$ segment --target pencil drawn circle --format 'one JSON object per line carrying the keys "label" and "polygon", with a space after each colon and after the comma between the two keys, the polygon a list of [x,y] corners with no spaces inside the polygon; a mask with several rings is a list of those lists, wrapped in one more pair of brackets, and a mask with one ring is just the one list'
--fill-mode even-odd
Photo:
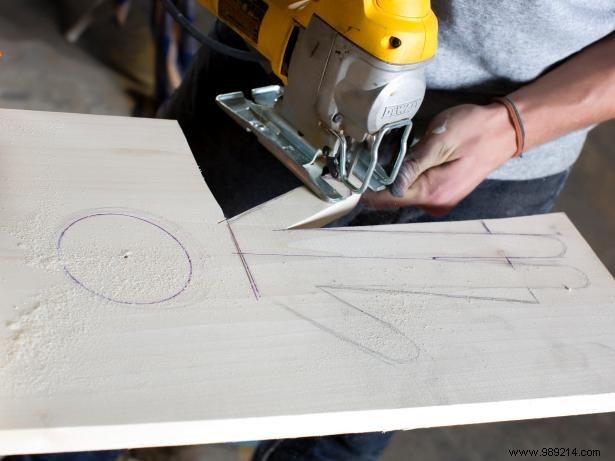
{"label": "pencil drawn circle", "polygon": [[193,274],[193,265],[190,255],[180,240],[161,225],[148,218],[121,212],[102,212],[91,214],[74,220],[62,230],[57,241],[57,251],[65,272],[76,284],[93,294],[109,301],[124,304],[149,305],[162,303],[173,299],[180,295],[190,284]]}

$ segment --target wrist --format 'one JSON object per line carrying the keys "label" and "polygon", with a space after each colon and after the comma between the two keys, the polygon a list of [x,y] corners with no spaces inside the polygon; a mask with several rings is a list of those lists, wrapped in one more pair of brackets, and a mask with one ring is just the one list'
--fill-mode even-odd
{"label": "wrist", "polygon": [[508,109],[501,103],[492,103],[482,107],[486,110],[488,121],[486,125],[485,134],[490,137],[490,143],[497,154],[498,158],[502,159],[502,163],[514,157],[517,152],[519,145],[517,131],[511,117]]}
{"label": "wrist", "polygon": [[516,139],[516,150],[513,156],[514,157],[520,156],[523,152],[525,147],[525,142],[526,136],[524,124],[516,104],[510,97],[506,96],[502,97],[497,97],[492,101],[503,106],[507,111],[509,119],[515,131]]}

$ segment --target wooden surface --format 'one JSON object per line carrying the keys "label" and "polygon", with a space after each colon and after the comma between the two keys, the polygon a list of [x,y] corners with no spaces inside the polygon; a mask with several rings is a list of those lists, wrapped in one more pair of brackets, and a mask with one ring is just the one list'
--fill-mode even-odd
{"label": "wooden surface", "polygon": [[563,214],[502,220],[347,229],[287,230],[304,218],[329,212],[299,189],[226,222],[202,179],[177,124],[167,121],[13,111],[0,111],[0,454],[157,446],[409,428],[615,411],[615,283]]}

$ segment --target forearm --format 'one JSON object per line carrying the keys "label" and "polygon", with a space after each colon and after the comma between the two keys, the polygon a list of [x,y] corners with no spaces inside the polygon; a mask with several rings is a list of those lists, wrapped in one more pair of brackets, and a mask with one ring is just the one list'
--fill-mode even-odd
{"label": "forearm", "polygon": [[517,106],[524,124],[526,133],[525,151],[571,132],[615,117],[615,34],[610,36],[592,45],[542,77],[509,95]]}
{"label": "forearm", "polygon": [[[513,119],[504,104],[494,103],[487,105],[466,105],[456,106],[441,113],[433,119],[422,138],[411,150],[404,162],[397,178],[390,190],[364,194],[363,203],[372,208],[397,208],[405,206],[418,206],[435,215],[442,215],[454,207],[483,181],[493,171],[513,157],[518,145]],[[515,104],[525,127],[525,151],[571,132],[615,117],[615,34],[587,48],[543,76],[508,96]]]}

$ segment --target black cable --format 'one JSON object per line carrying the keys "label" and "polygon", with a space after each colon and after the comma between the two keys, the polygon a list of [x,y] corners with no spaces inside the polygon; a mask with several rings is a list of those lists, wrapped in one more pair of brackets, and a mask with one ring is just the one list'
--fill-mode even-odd
{"label": "black cable", "polygon": [[220,42],[204,34],[195,27],[184,15],[171,0],[162,0],[163,5],[166,10],[173,18],[180,25],[192,36],[203,45],[221,54],[240,60],[250,62],[259,62],[263,59],[258,55],[252,52],[238,49]]}

